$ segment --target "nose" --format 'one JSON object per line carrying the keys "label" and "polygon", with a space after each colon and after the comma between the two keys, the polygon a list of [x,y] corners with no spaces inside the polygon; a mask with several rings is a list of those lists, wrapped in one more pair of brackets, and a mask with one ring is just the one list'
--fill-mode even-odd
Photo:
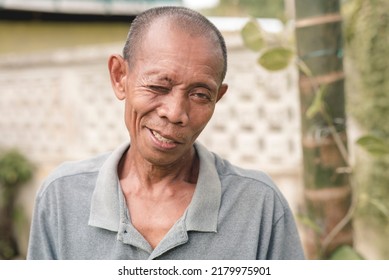
{"label": "nose", "polygon": [[171,92],[168,94],[164,95],[161,104],[157,109],[158,117],[165,118],[170,122],[178,125],[183,126],[187,125],[189,118],[188,112],[189,108],[189,102],[188,98],[186,98],[184,94],[177,92]]}

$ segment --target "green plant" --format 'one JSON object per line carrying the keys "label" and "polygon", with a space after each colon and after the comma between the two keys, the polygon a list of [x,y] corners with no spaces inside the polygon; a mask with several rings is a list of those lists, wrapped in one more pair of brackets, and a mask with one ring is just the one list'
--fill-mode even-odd
{"label": "green plant", "polygon": [[388,204],[389,196],[389,170],[389,123],[386,118],[389,114],[389,62],[386,58],[389,54],[389,2],[385,0],[349,0],[344,7],[345,23],[346,52],[348,60],[349,81],[348,86],[349,111],[358,124],[365,135],[356,142],[363,150],[358,149],[356,156],[355,175],[360,191],[360,206],[358,207],[357,218],[360,224],[375,234],[374,242],[382,238],[382,242],[376,244],[377,254],[386,259],[389,257],[389,247],[386,241],[389,230],[389,208]]}
{"label": "green plant", "polygon": [[329,259],[332,260],[361,260],[363,259],[361,255],[356,252],[355,249],[350,246],[345,245],[337,248],[330,257]]}
{"label": "green plant", "polygon": [[[312,171],[323,176],[316,176],[316,180],[322,179],[316,183],[319,192],[322,184],[324,188],[329,189],[330,185],[342,187],[345,183],[342,174],[349,175],[351,172],[351,167],[348,160],[349,156],[345,142],[341,133],[344,129],[341,124],[339,125],[333,112],[330,111],[331,107],[328,103],[330,97],[327,97],[327,86],[318,84],[310,68],[305,64],[303,60],[296,56],[296,52],[292,46],[291,40],[282,39],[286,34],[281,34],[278,38],[273,36],[271,44],[266,41],[266,34],[260,27],[255,19],[251,19],[244,27],[241,32],[244,43],[249,49],[259,53],[257,61],[259,65],[269,71],[276,71],[284,69],[295,61],[300,71],[306,76],[311,88],[314,90],[314,97],[306,110],[304,118],[309,120],[310,129],[322,131],[325,135],[329,135],[337,148],[339,153],[340,161],[335,155],[336,163],[335,169]],[[343,219],[337,222],[330,231],[326,233],[324,228],[320,227],[314,218],[306,214],[299,216],[301,223],[312,229],[315,235],[322,236],[322,240],[321,244],[316,244],[319,248],[319,257],[324,257],[328,254],[327,250],[337,235],[349,225],[356,208],[356,199],[353,199]],[[340,247],[332,251],[335,257],[344,256],[351,256],[351,254],[339,253]],[[347,181],[353,190],[352,179],[348,176]],[[337,177],[340,178],[338,183],[332,180]],[[355,249],[347,247],[349,252]],[[327,167],[325,164],[319,168]],[[354,251],[354,256],[359,255]],[[328,140],[323,138],[323,142]],[[329,258],[334,257],[331,254]]]}
{"label": "green plant", "polygon": [[389,154],[389,142],[387,139],[373,135],[364,135],[358,139],[356,143],[366,150],[367,151],[372,155],[377,157],[381,157],[385,156]]}
{"label": "green plant", "polygon": [[14,218],[20,217],[20,213],[18,214],[15,208],[15,201],[20,187],[32,178],[34,168],[31,162],[24,157],[21,153],[15,150],[10,150],[1,154],[0,159],[0,259],[12,259],[18,255],[18,247],[13,230],[13,224]]}
{"label": "green plant", "polygon": [[261,28],[256,19],[252,18],[245,25],[241,31],[241,36],[246,47],[251,50],[259,53],[257,61],[259,65],[270,71],[276,71],[284,69],[289,65],[295,56],[295,51],[293,47],[287,31],[276,35],[275,36],[267,33]]}

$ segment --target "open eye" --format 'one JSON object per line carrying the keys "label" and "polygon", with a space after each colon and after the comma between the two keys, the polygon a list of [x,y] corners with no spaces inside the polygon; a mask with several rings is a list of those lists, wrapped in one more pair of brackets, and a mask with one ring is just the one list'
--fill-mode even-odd
{"label": "open eye", "polygon": [[192,96],[199,99],[207,100],[207,101],[209,100],[210,101],[211,99],[210,95],[205,93],[197,92],[196,93],[192,93],[191,96]]}
{"label": "open eye", "polygon": [[202,102],[208,102],[212,101],[212,96],[208,89],[199,88],[195,88],[197,89],[193,89],[190,93],[189,96],[197,101]]}

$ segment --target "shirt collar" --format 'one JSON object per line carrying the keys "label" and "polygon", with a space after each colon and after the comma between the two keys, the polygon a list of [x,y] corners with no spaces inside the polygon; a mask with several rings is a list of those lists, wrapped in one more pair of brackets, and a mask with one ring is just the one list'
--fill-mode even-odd
{"label": "shirt collar", "polygon": [[127,143],[122,145],[112,152],[104,163],[99,171],[94,192],[92,196],[89,221],[88,225],[107,229],[111,231],[118,231],[120,220],[120,209],[121,207],[119,197],[120,188],[117,170],[118,165],[123,155],[130,145]]}
{"label": "shirt collar", "polygon": [[[185,223],[187,231],[201,231],[216,232],[218,215],[221,201],[221,183],[216,168],[214,155],[208,151],[205,147],[196,142],[195,147],[200,160],[200,165],[199,176],[195,191],[191,202],[185,214]],[[100,169],[97,179],[95,189],[92,196],[89,225],[106,229],[112,231],[119,231],[121,211],[125,211],[120,202],[121,191],[117,171],[117,167],[121,158],[131,144],[125,143],[111,153]]]}
{"label": "shirt collar", "polygon": [[216,168],[214,155],[208,151],[205,147],[196,142],[195,147],[200,160],[200,165],[199,176],[195,191],[191,202],[187,210],[185,221],[187,230],[217,232],[217,224],[218,216],[221,200],[221,183]]}

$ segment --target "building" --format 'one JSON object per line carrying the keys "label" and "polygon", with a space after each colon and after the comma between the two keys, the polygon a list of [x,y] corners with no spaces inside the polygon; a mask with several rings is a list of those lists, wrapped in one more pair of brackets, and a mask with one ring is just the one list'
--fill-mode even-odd
{"label": "building", "polygon": [[0,0],[0,10],[4,16],[13,13],[14,15],[31,13],[44,16],[48,14],[75,16],[79,15],[88,16],[101,16],[110,17],[135,15],[147,9],[158,6],[165,5],[182,5],[182,0],[31,0],[27,1],[21,0]]}

